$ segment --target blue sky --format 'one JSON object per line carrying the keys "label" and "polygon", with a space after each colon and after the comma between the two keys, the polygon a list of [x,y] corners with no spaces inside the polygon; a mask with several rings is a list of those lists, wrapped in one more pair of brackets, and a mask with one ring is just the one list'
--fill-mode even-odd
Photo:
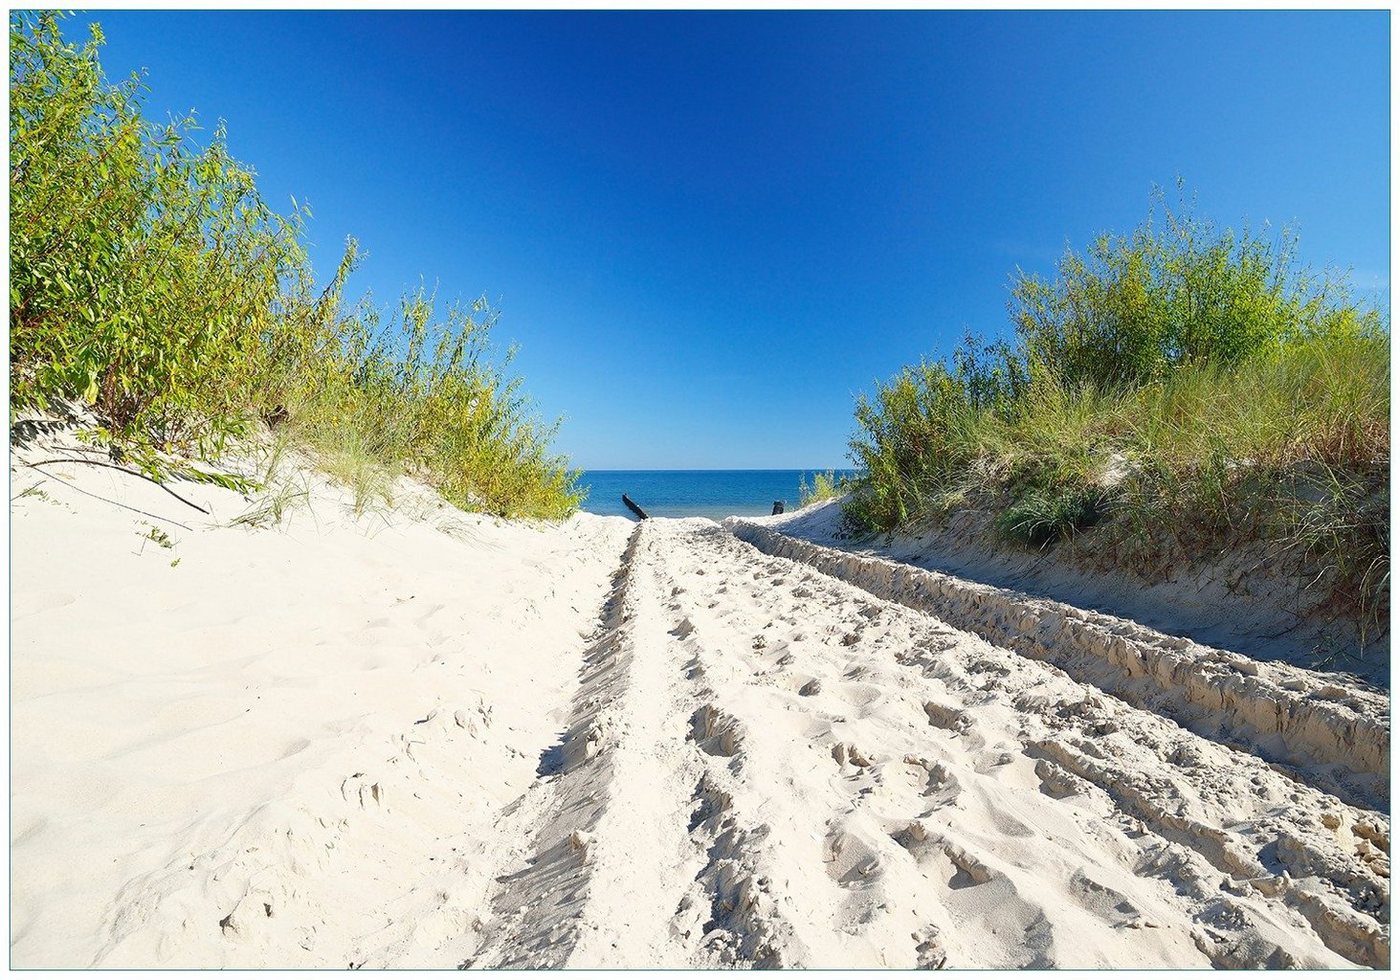
{"label": "blue sky", "polygon": [[369,255],[353,286],[386,302],[423,277],[444,295],[487,296],[502,309],[498,338],[521,344],[516,366],[544,414],[566,416],[557,446],[587,468],[841,467],[856,393],[922,355],[944,355],[965,332],[1004,333],[1008,277],[1017,266],[1047,273],[1067,242],[1079,246],[1100,230],[1127,231],[1146,214],[1151,187],[1185,177],[1205,214],[1227,225],[1297,224],[1306,262],[1352,269],[1356,282],[1389,302],[1389,16],[1388,12],[872,13],[101,12],[77,18],[103,23],[109,76],[147,67],[150,115],[195,109],[207,125],[226,119],[234,153],[257,169],[265,197],[278,205],[294,195],[311,203],[318,269],[331,271],[345,235],[356,235]]}

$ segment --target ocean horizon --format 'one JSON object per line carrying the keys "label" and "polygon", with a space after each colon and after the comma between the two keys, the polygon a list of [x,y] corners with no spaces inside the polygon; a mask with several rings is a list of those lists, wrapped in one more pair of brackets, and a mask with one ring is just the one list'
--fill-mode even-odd
{"label": "ocean horizon", "polygon": [[810,486],[816,473],[835,472],[838,476],[854,473],[852,469],[811,468],[807,469],[734,469],[584,470],[579,483],[590,490],[580,509],[597,515],[634,517],[621,501],[624,493],[652,517],[706,517],[717,519],[729,516],[761,516],[771,514],[775,501],[783,501],[785,511],[795,509],[798,505],[802,480]]}

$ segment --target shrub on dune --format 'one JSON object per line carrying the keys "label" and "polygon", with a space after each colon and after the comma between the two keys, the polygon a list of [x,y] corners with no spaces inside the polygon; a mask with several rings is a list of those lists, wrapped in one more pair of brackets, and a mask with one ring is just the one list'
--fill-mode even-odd
{"label": "shrub on dune", "polygon": [[1220,231],[1187,210],[1168,208],[1158,195],[1160,214],[1126,237],[1101,236],[1085,254],[1066,253],[1052,281],[1018,273],[1012,292],[1013,340],[978,347],[969,338],[948,361],[911,366],[858,400],[852,454],[862,472],[847,509],[865,527],[881,531],[940,516],[970,498],[1001,509],[996,525],[1004,535],[1038,547],[1102,522],[1131,550],[1165,538],[1201,555],[1253,540],[1304,561],[1349,606],[1379,618],[1388,588],[1389,332],[1381,311],[1355,300],[1340,278],[1311,275],[1296,263],[1296,239]]}
{"label": "shrub on dune", "polygon": [[56,13],[20,13],[11,20],[11,265],[10,298],[11,408],[49,409],[61,401],[89,404],[100,421],[99,431],[154,477],[171,470],[175,459],[216,455],[262,420],[286,426],[354,485],[359,505],[397,473],[410,471],[438,487],[457,505],[512,516],[564,517],[582,500],[567,462],[549,449],[556,426],[541,424],[489,340],[497,316],[482,303],[442,306],[421,289],[402,298],[397,315],[386,317],[367,300],[348,307],[343,295],[358,254],[351,240],[330,282],[316,283],[304,245],[306,208],[279,215],[259,197],[253,172],[230,156],[222,126],[201,146],[192,117],[157,126],[142,117],[140,78],[108,84],[99,65],[100,29],[81,47],[64,40]]}

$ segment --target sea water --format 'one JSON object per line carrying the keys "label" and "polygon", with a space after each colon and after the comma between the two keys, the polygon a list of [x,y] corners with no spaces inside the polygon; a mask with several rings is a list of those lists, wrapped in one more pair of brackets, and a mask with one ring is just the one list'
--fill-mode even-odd
{"label": "sea water", "polygon": [[775,501],[783,501],[787,510],[796,509],[799,499],[799,488],[804,477],[810,487],[815,474],[826,470],[590,470],[583,473],[580,484],[590,489],[581,509],[595,514],[634,517],[620,499],[624,493],[652,517],[684,517],[701,516],[717,519],[729,516],[757,516],[771,514]]}

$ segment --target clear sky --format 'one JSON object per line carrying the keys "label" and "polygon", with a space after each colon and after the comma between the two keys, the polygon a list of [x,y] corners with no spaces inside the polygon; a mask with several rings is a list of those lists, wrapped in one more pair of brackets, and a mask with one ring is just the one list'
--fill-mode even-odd
{"label": "clear sky", "polygon": [[566,416],[557,446],[587,468],[827,467],[844,465],[854,394],[924,354],[943,355],[966,332],[1005,333],[1008,276],[1017,266],[1046,273],[1067,242],[1079,247],[1100,230],[1127,231],[1146,214],[1151,187],[1184,176],[1205,214],[1226,225],[1297,224],[1306,262],[1352,269],[1355,282],[1389,302],[1389,16],[1388,12],[842,13],[102,12],[67,22],[74,37],[89,18],[104,24],[108,75],[148,68],[151,115],[194,108],[208,125],[225,118],[234,154],[257,169],[265,198],[280,205],[292,194],[312,204],[318,268],[329,273],[348,234],[370,253],[353,286],[387,301],[422,277],[448,295],[486,295],[502,309],[499,338],[522,345],[516,366],[544,414]]}

